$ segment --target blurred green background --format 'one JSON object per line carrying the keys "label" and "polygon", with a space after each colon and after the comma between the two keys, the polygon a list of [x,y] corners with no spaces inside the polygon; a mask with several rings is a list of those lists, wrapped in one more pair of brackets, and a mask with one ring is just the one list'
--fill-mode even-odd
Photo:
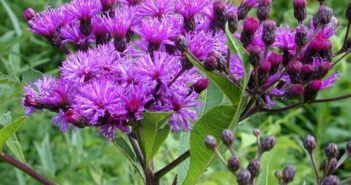
{"label": "blurred green background", "polygon": [[[21,144],[26,162],[41,173],[58,183],[64,185],[116,185],[141,184],[141,179],[117,147],[97,134],[97,130],[92,129],[76,130],[64,134],[51,125],[50,113],[46,112],[42,114],[36,114],[27,120],[24,126],[17,133],[17,137]],[[264,133],[278,136],[278,146],[271,152],[263,157],[268,164],[268,184],[277,184],[272,175],[275,170],[282,169],[285,164],[297,164],[297,175],[295,185],[304,184],[311,184],[314,178],[312,173],[307,155],[302,149],[301,138],[312,132],[316,137],[318,141],[317,161],[324,160],[320,157],[327,142],[336,142],[342,149],[351,136],[351,99],[338,102],[308,106],[280,114],[260,114],[243,123],[240,127],[237,136],[236,148],[244,164],[252,157],[252,153],[256,150],[255,139],[251,134],[252,128],[259,127]],[[20,80],[29,81],[33,76],[33,69],[46,73],[54,75],[58,72],[57,68],[64,57],[59,51],[50,46],[45,39],[36,36],[28,31],[25,23],[22,19],[22,11],[27,7],[33,7],[36,11],[40,11],[45,7],[59,5],[65,1],[59,0],[0,0],[0,103],[0,126],[10,117],[15,119],[24,114],[21,104],[22,85],[14,83],[2,83],[3,74],[10,75],[14,81]],[[201,179],[200,185],[224,185],[235,184],[235,179],[217,160],[207,171]],[[5,164],[0,161],[0,185],[32,185],[38,183],[26,175]],[[337,69],[342,73],[342,77],[338,84],[320,94],[320,98],[341,95],[351,92],[351,69],[347,58]],[[178,148],[186,148],[186,142],[178,142],[186,137],[186,133],[170,137],[160,153],[155,165],[159,168],[179,155]],[[283,24],[296,25],[292,10],[292,0],[273,0],[273,9],[272,18]],[[334,12],[340,21],[338,33],[333,39],[335,50],[340,48],[345,30],[344,12],[348,2],[347,0],[327,0],[327,4],[333,7]],[[351,159],[337,173],[343,177],[351,177]],[[318,4],[315,0],[308,2],[309,6],[308,13],[312,16],[317,10]],[[163,184],[170,184],[176,170],[163,180]],[[4,152],[12,154],[6,147]]]}

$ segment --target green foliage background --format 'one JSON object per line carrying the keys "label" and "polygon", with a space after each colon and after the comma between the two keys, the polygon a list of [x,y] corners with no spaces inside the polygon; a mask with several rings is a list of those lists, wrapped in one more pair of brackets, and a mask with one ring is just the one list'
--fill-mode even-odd
{"label": "green foliage background", "polygon": [[[98,135],[96,130],[92,129],[76,130],[63,134],[56,128],[51,125],[51,113],[45,112],[41,114],[36,114],[25,122],[24,126],[17,132],[17,136],[22,146],[23,153],[27,163],[59,184],[66,185],[107,185],[118,184],[122,185],[135,184],[141,184],[141,179],[117,147]],[[277,184],[272,174],[287,164],[297,164],[298,173],[294,184],[309,184],[314,179],[306,153],[301,149],[301,138],[310,133],[314,134],[318,141],[317,161],[324,160],[320,157],[324,147],[328,141],[336,142],[343,148],[345,144],[351,137],[351,100],[346,100],[339,102],[306,106],[302,108],[279,114],[260,114],[244,122],[239,128],[237,136],[236,149],[246,164],[256,149],[255,139],[251,134],[252,128],[259,127],[264,133],[278,136],[278,143],[276,148],[264,157],[264,163],[268,164],[266,169],[262,169],[263,176],[268,178],[260,178],[261,184]],[[17,80],[29,81],[28,70],[34,69],[47,74],[57,75],[58,67],[64,56],[48,44],[45,39],[38,37],[27,31],[26,25],[22,19],[22,11],[27,7],[33,7],[37,12],[48,6],[54,6],[65,2],[61,0],[0,0],[0,80],[2,74],[11,75]],[[10,115],[4,113],[11,112],[13,120],[23,115],[23,110],[21,103],[22,85],[17,83],[0,83],[0,123]],[[172,134],[161,149],[156,161],[156,166],[159,168],[179,155],[178,149],[186,150],[187,133],[178,135]],[[216,160],[201,179],[200,185],[224,185],[235,184],[235,178]],[[347,58],[338,68],[342,75],[341,80],[333,87],[321,93],[320,97],[332,97],[345,94],[351,91],[351,71]],[[5,164],[0,162],[0,185],[32,185],[37,183],[26,175]],[[294,19],[290,0],[273,0],[273,11],[272,18],[281,23],[292,25],[296,23]],[[335,13],[340,20],[340,27],[337,35],[332,39],[337,50],[342,43],[346,20],[343,17],[348,0],[327,0],[327,4],[332,6]],[[338,173],[342,176],[351,177],[351,161],[348,161]],[[316,1],[309,1],[309,7],[308,11],[310,15],[316,12],[318,7]],[[176,170],[175,170],[163,180],[163,184],[170,184]],[[6,154],[11,152],[5,148]]]}

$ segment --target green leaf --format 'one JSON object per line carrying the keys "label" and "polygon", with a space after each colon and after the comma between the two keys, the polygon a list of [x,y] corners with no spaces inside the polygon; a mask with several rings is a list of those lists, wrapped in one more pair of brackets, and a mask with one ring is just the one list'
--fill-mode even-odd
{"label": "green leaf", "polygon": [[[12,153],[14,154],[17,159],[23,162],[25,161],[24,155],[22,149],[22,147],[19,142],[15,134],[13,134],[6,142],[6,144],[9,148]],[[10,112],[0,115],[0,125],[5,126],[11,123],[12,119],[11,116],[11,112]]]}
{"label": "green leaf", "polygon": [[239,40],[233,37],[233,35],[230,31],[227,22],[226,27],[226,29],[225,29],[228,42],[228,45],[230,49],[231,53],[236,53],[241,59],[242,60],[245,67],[245,70],[246,78],[249,78],[250,66],[251,68],[249,61],[248,63],[249,55],[245,48],[244,48]]}
{"label": "green leaf", "polygon": [[206,97],[203,104],[203,109],[201,115],[203,115],[215,107],[219,105],[224,101],[224,97],[223,94],[220,89],[213,84],[215,83],[210,82],[209,86],[206,93]]}
{"label": "green leaf", "polygon": [[145,160],[147,165],[148,165],[152,164],[150,163],[152,159],[159,149],[162,144],[166,139],[170,131],[170,127],[166,123],[171,114],[170,112],[146,112],[142,121],[141,120],[142,133],[143,151],[145,155]]}
{"label": "green leaf", "polygon": [[56,163],[54,162],[52,153],[51,144],[49,139],[49,135],[46,135],[42,142],[40,143],[35,142],[34,144],[37,151],[42,165],[41,167],[46,173],[52,177],[56,177],[55,176],[57,170]]}
{"label": "green leaf", "polygon": [[230,101],[233,105],[234,106],[238,104],[238,98],[237,98],[240,94],[240,90],[227,79],[227,78],[216,73],[207,71],[200,63],[200,62],[195,59],[191,54],[186,53],[186,55],[191,63],[192,63],[202,72],[216,85],[218,89],[222,91],[222,92]]}
{"label": "green leaf", "polygon": [[0,84],[9,83],[17,83],[19,82],[18,78],[14,75],[6,75],[0,72]]}
{"label": "green leaf", "polygon": [[5,0],[2,0],[0,1],[7,13],[10,18],[11,21],[13,25],[17,35],[20,36],[22,35],[22,33],[19,22],[15,14],[8,4]]}
{"label": "green leaf", "polygon": [[25,84],[31,84],[35,82],[37,80],[43,77],[43,74],[41,72],[34,69],[30,69],[22,73],[22,82]]}
{"label": "green leaf", "polygon": [[248,62],[248,55],[245,49],[241,45],[241,43],[236,39],[232,35],[228,30],[228,25],[227,30],[228,44],[231,50],[231,53],[236,53],[243,61],[245,68],[245,77],[240,81],[241,89],[231,83],[226,77],[216,73],[207,71],[204,68],[191,54],[187,54],[187,56],[191,62],[211,80],[222,92],[230,101],[234,106],[219,106],[214,108],[196,122],[191,134],[190,153],[191,154],[190,161],[190,167],[186,178],[183,185],[191,185],[195,184],[199,178],[211,163],[215,156],[214,153],[206,148],[203,142],[204,138],[208,135],[212,135],[217,138],[219,147],[222,145],[220,137],[223,130],[228,128],[232,129],[238,125],[241,114],[248,99],[245,95],[246,89],[250,74],[250,66]]}
{"label": "green leaf", "polygon": [[24,122],[27,119],[24,117],[22,117],[20,118],[6,126],[1,129],[0,130],[0,150],[1,152],[5,144],[16,131],[19,127],[21,127]]}
{"label": "green leaf", "polygon": [[208,135],[212,135],[219,139],[221,135],[222,130],[232,127],[233,123],[233,119],[236,111],[232,106],[226,106],[218,106],[214,108],[206,114],[199,119],[195,124],[193,129],[191,133],[190,154],[190,165],[188,173],[183,185],[194,185],[203,173],[211,163],[214,158],[215,158],[215,154],[211,150],[207,149],[204,143],[204,138]]}

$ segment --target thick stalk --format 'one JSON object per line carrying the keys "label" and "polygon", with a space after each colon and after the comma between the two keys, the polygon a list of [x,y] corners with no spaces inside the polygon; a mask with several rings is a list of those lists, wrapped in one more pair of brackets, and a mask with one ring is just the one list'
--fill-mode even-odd
{"label": "thick stalk", "polygon": [[6,154],[1,153],[0,156],[0,160],[1,160],[11,165],[29,175],[33,178],[37,180],[39,182],[44,185],[55,185],[55,183],[42,176],[33,169],[24,163],[21,162]]}

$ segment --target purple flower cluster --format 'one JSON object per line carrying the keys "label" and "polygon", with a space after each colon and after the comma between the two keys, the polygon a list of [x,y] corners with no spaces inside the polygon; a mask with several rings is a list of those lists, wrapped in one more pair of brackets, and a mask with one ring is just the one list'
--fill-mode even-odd
{"label": "purple flower cluster", "polygon": [[[112,140],[118,128],[127,134],[133,126],[143,119],[144,111],[159,112],[173,112],[168,122],[173,131],[177,132],[181,130],[189,131],[197,118],[197,109],[201,106],[198,95],[207,88],[209,82],[199,73],[182,53],[184,47],[200,59],[205,60],[211,56],[216,60],[220,56],[225,57],[227,53],[226,39],[223,29],[225,21],[218,23],[218,7],[227,9],[234,14],[236,7],[220,1],[206,0],[164,0],[75,0],[56,8],[51,8],[37,14],[33,9],[27,9],[24,14],[31,32],[44,37],[68,55],[61,65],[59,78],[46,76],[33,84],[25,87],[23,102],[28,114],[45,109],[58,113],[53,119],[54,124],[60,126],[63,131],[67,130],[70,125],[81,128],[90,126],[100,128],[102,135]],[[233,55],[230,60],[231,74],[239,80],[244,74],[243,66],[239,58]]]}

